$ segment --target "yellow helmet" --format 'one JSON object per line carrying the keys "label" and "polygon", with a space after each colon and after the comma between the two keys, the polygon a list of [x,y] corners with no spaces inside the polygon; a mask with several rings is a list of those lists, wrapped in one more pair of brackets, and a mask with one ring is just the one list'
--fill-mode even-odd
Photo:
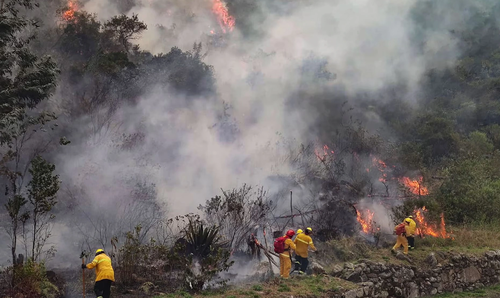
{"label": "yellow helmet", "polygon": [[312,228],[308,227],[305,229],[310,232],[312,232]]}
{"label": "yellow helmet", "polygon": [[100,253],[104,253],[104,250],[102,249],[97,249],[95,255],[96,253],[96,255]]}
{"label": "yellow helmet", "polygon": [[297,234],[303,233],[303,230],[302,229],[298,229],[297,232]]}

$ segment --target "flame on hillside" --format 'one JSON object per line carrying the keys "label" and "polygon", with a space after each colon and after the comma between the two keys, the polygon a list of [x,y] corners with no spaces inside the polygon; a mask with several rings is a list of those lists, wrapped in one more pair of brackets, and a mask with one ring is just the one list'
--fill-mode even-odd
{"label": "flame on hillside", "polygon": [[334,151],[330,149],[327,145],[323,145],[323,148],[321,149],[315,149],[315,154],[317,158],[321,161],[323,161],[325,157],[329,155],[330,154],[334,154]]}
{"label": "flame on hillside", "polygon": [[428,195],[429,193],[428,189],[426,187],[422,186],[423,178],[424,177],[421,177],[417,180],[413,180],[407,177],[400,178],[400,182],[408,188],[411,193],[418,195]]}
{"label": "flame on hillside", "polygon": [[70,21],[74,20],[75,16],[75,12],[79,9],[78,8],[76,1],[72,0],[68,0],[67,7],[67,8],[62,14],[62,18],[66,21]]}
{"label": "flame on hillside", "polygon": [[374,234],[379,228],[374,226],[376,225],[375,224],[373,220],[374,214],[374,212],[373,212],[368,209],[361,211],[357,210],[356,209],[358,223],[360,223],[363,232],[367,234]]}
{"label": "flame on hillside", "polygon": [[[383,183],[387,182],[387,175],[386,170],[387,166],[385,162],[380,159],[373,157],[372,160],[373,166],[377,168],[381,174],[382,175],[379,179],[379,181]],[[369,170],[368,171],[369,173]]]}
{"label": "flame on hillside", "polygon": [[235,23],[235,19],[230,15],[225,5],[222,1],[223,0],[213,0],[212,10],[216,16],[219,24],[223,32],[225,33],[228,31],[232,31],[234,28]]}
{"label": "flame on hillside", "polygon": [[450,238],[450,235],[446,231],[446,226],[444,218],[444,214],[441,214],[441,218],[439,226],[434,224],[429,224],[425,217],[425,215],[428,211],[425,206],[422,208],[414,211],[415,215],[415,220],[417,224],[417,234],[423,236],[427,235],[439,238]]}

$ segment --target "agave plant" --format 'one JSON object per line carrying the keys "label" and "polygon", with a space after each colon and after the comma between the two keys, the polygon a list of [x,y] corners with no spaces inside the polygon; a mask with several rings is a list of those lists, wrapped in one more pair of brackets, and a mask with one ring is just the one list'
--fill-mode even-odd
{"label": "agave plant", "polygon": [[186,228],[185,232],[186,246],[187,252],[191,254],[196,258],[204,258],[208,256],[212,253],[217,251],[227,245],[227,242],[222,239],[219,232],[219,228],[215,226],[206,227],[201,221],[193,219],[189,219],[189,222]]}
{"label": "agave plant", "polygon": [[[184,268],[185,282],[188,290],[195,292],[202,290],[205,284],[217,277],[219,272],[227,271],[233,262],[229,262],[230,254],[228,248],[228,242],[223,240],[219,228],[215,226],[205,226],[197,217],[189,217],[189,221],[183,231],[184,236],[182,241],[178,241],[179,246],[177,249],[185,247],[184,253],[188,255],[187,262]],[[218,283],[225,284],[226,280],[222,280]]]}

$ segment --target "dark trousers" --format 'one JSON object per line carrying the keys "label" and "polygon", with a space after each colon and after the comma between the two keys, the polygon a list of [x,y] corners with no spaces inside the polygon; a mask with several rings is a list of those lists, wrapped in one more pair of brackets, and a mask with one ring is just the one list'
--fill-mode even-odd
{"label": "dark trousers", "polygon": [[307,269],[309,263],[307,258],[304,258],[298,255],[296,255],[295,269],[297,272],[297,270],[305,273]]}
{"label": "dark trousers", "polygon": [[415,238],[413,237],[407,237],[408,243],[409,248],[414,248]]}
{"label": "dark trousers", "polygon": [[97,297],[101,296],[104,298],[109,298],[110,296],[110,290],[112,281],[107,279],[105,279],[95,282],[94,291]]}

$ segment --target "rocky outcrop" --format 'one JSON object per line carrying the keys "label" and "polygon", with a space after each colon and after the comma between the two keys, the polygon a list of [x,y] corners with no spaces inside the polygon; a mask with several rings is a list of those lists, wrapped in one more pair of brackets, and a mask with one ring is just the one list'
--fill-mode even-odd
{"label": "rocky outcrop", "polygon": [[467,256],[462,254],[454,255],[443,264],[439,264],[434,253],[430,254],[425,260],[426,266],[401,265],[380,263],[373,262],[368,260],[357,263],[359,264],[346,263],[343,267],[336,265],[330,274],[358,284],[359,288],[343,293],[342,297],[348,298],[377,297],[387,298],[392,297],[401,297],[412,298],[429,296],[445,292],[459,292],[472,290],[500,282],[500,250],[486,252],[483,257]]}

